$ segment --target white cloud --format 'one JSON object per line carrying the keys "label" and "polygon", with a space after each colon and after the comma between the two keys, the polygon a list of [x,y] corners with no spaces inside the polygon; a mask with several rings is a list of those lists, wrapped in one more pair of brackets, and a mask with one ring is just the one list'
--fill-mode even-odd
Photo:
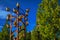
{"label": "white cloud", "polygon": [[0,10],[0,19],[6,19],[7,15],[8,14],[10,13],[2,10]]}

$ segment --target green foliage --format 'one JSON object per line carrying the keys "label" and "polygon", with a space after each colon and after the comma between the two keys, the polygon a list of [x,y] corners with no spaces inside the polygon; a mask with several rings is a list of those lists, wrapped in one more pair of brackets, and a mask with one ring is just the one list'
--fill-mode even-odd
{"label": "green foliage", "polygon": [[37,26],[31,33],[31,40],[41,40],[41,37],[40,32]]}
{"label": "green foliage", "polygon": [[2,32],[0,32],[0,39],[2,40]]}
{"label": "green foliage", "polygon": [[29,33],[26,33],[26,37],[27,35],[26,40],[31,40],[31,32],[27,32]]}
{"label": "green foliage", "polygon": [[[57,33],[59,32],[60,33],[59,30],[60,32],[60,6],[58,4],[58,0],[42,0],[42,2],[43,3],[39,4],[39,6],[37,14],[37,26],[40,25],[39,27],[41,27],[39,29],[40,33],[42,36],[41,35],[42,40],[54,40],[59,39],[60,37],[58,39],[57,37]],[[59,35],[60,35],[60,34],[59,34]]]}
{"label": "green foliage", "polygon": [[[9,40],[9,35],[8,28],[6,26],[6,24],[5,24],[2,30],[2,32],[0,32],[0,40]],[[6,23],[7,23],[7,22],[6,21]]]}
{"label": "green foliage", "polygon": [[2,36],[3,38],[1,39],[5,40],[9,40],[9,35],[8,28],[5,26],[7,25],[5,25],[2,30]]}

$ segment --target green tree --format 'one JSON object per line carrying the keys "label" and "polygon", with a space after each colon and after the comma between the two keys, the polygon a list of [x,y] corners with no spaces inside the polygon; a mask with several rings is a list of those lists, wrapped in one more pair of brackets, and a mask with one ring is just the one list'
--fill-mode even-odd
{"label": "green tree", "polygon": [[[0,32],[0,40],[9,40],[9,32],[7,26],[6,28],[6,24],[5,24],[2,30],[2,32]],[[6,23],[7,23],[7,22],[6,21]]]}
{"label": "green tree", "polygon": [[6,26],[5,24],[2,30],[2,40],[9,40],[9,35],[8,28]]}
{"label": "green tree", "polygon": [[31,40],[31,32],[27,32],[26,35],[26,37],[27,35],[26,40]]}
{"label": "green tree", "polygon": [[35,29],[34,29],[31,34],[31,40],[37,40],[37,35],[36,37],[37,34]]}
{"label": "green tree", "polygon": [[2,32],[0,32],[0,39],[2,40]]}
{"label": "green tree", "polygon": [[[42,40],[56,40],[60,38],[57,38],[57,36],[58,32],[59,33],[60,29],[60,6],[58,4],[58,0],[42,0],[41,4],[39,4],[39,6],[37,14],[37,26],[39,26],[39,30],[41,35]],[[59,35],[60,35],[60,34],[59,34]]]}
{"label": "green tree", "polygon": [[39,26],[35,27],[33,31],[31,33],[31,40],[41,40],[41,37],[39,27],[37,27]]}

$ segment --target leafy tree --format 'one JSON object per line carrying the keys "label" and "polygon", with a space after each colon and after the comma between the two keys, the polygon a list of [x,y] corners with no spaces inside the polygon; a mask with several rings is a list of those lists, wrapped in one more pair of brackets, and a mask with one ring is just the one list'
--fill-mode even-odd
{"label": "leafy tree", "polygon": [[60,6],[58,4],[58,0],[42,0],[41,4],[39,4],[39,6],[37,14],[37,26],[39,26],[39,30],[41,35],[42,40],[56,40],[60,38],[57,38],[57,36],[58,32],[60,36],[60,31],[59,33],[60,29]]}
{"label": "leafy tree", "polygon": [[0,39],[2,40],[2,32],[0,32]]}
{"label": "leafy tree", "polygon": [[5,24],[2,30],[2,40],[9,40],[9,33],[7,28]]}
{"label": "leafy tree", "polygon": [[36,38],[37,33],[36,35],[36,30],[34,29],[31,34],[31,40],[37,40],[37,36]]}
{"label": "leafy tree", "polygon": [[26,37],[27,35],[26,40],[31,40],[31,32],[27,32],[27,33]]}
{"label": "leafy tree", "polygon": [[33,31],[31,33],[31,40],[41,40],[41,37],[38,25],[37,27],[35,27]]}
{"label": "leafy tree", "polygon": [[[6,26],[6,24],[5,24],[2,30],[2,32],[0,32],[0,40],[9,40],[9,35],[8,28]],[[7,23],[7,22],[6,21],[6,23]]]}

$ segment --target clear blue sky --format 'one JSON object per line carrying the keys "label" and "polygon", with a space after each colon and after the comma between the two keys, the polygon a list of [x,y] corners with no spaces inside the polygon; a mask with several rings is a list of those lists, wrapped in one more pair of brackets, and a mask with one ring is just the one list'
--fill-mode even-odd
{"label": "clear blue sky", "polygon": [[30,10],[28,18],[29,20],[29,25],[27,26],[27,30],[28,32],[32,30],[33,30],[36,25],[36,14],[38,6],[38,4],[42,1],[40,0],[0,0],[0,31],[2,29],[4,24],[5,24],[6,20],[6,17],[8,13],[12,13],[13,14],[12,12],[6,12],[5,9],[6,7],[10,7],[11,9],[17,6],[14,5],[18,2],[20,3],[20,7],[24,10],[27,8],[31,9]]}

